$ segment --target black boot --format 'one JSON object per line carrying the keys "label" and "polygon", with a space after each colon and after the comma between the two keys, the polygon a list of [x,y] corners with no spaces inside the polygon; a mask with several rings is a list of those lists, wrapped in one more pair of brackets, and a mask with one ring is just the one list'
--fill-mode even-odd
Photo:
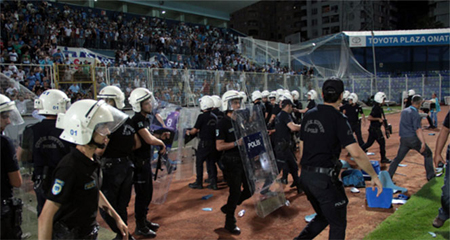
{"label": "black boot", "polygon": [[218,182],[214,179],[211,179],[211,181],[210,185],[207,186],[207,188],[214,190],[218,190],[217,183]]}
{"label": "black boot", "polygon": [[156,232],[159,229],[160,225],[156,223],[151,222],[146,219],[145,221],[145,225],[151,230]]}
{"label": "black boot", "polygon": [[203,189],[203,187],[201,181],[199,182],[195,181],[197,182],[192,183],[191,182],[188,186],[193,189]]}
{"label": "black boot", "polygon": [[150,229],[146,226],[145,219],[137,221],[136,222],[136,228],[135,233],[136,235],[140,235],[148,238],[152,238],[156,237],[156,233]]}

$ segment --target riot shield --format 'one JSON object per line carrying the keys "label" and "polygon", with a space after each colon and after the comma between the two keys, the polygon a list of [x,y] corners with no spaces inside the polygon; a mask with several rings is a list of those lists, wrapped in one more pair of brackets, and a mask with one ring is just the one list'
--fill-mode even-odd
{"label": "riot shield", "polygon": [[178,121],[177,130],[178,134],[177,139],[177,158],[176,165],[177,169],[175,175],[177,180],[189,178],[196,175],[195,169],[196,149],[198,144],[199,138],[192,136],[188,136],[185,134],[187,129],[191,129],[194,125],[197,118],[200,113],[197,107],[196,109],[189,108],[181,109]]}
{"label": "riot shield", "polygon": [[277,177],[279,173],[267,131],[265,121],[261,111],[257,108],[250,108],[242,110],[234,111],[233,116],[234,121],[232,121],[235,132],[236,139],[243,139],[243,144],[239,145],[239,149],[245,172],[250,186],[253,193],[253,198],[258,216],[264,217],[284,205],[286,201],[283,186]]}
{"label": "riot shield", "polygon": [[172,145],[177,143],[173,140],[176,139],[176,129],[181,107],[169,104],[158,110],[158,113],[161,118],[153,118],[152,123],[150,127],[154,135],[158,136],[162,139],[166,146],[166,154],[160,154],[158,148],[153,148],[153,157],[151,162],[153,174],[153,192],[152,203],[156,204],[160,204],[164,203],[167,197],[174,172],[176,169],[176,162],[177,152]]}

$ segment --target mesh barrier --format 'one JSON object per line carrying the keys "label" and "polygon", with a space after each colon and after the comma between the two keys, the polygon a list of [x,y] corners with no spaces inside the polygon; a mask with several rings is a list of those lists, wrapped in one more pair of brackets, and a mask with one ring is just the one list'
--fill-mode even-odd
{"label": "mesh barrier", "polygon": [[151,81],[149,89],[153,92],[155,97],[160,100],[175,104],[185,105],[186,102],[185,97],[186,97],[184,84],[183,79],[183,69],[151,69],[150,71]]}

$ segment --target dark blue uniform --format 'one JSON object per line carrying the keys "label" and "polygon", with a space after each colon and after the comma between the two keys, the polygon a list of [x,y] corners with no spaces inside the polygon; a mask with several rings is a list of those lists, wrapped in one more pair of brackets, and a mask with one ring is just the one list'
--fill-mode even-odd
{"label": "dark blue uniform", "polygon": [[345,104],[340,108],[342,112],[346,115],[353,132],[356,134],[357,139],[360,146],[364,145],[364,142],[362,138],[361,127],[361,122],[359,119],[359,114],[363,114],[363,110],[360,105],[356,104]]}
{"label": "dark blue uniform", "polygon": [[[151,151],[152,149],[150,144],[146,143],[144,139],[138,134],[139,138],[141,142],[141,147],[133,152],[134,154],[135,171],[134,180],[134,185],[136,194],[135,201],[135,214],[136,222],[140,221],[143,222],[145,221],[152,198],[153,192],[153,185],[151,165]],[[142,129],[146,128],[150,133],[150,119],[144,116],[140,113],[136,112],[132,119],[134,129],[138,133]]]}
{"label": "dark blue uniform", "polygon": [[[365,151],[373,144],[375,140],[377,141],[380,147],[381,162],[387,160],[385,146],[385,139],[382,132],[381,128],[382,124],[378,121],[371,121],[370,123],[368,140],[367,141],[361,148]],[[370,115],[375,118],[381,118],[385,115],[384,114],[383,110],[379,103],[374,103],[374,105],[371,111]]]}
{"label": "dark blue uniform", "polygon": [[[21,201],[19,200],[20,206],[14,206],[16,205],[13,199],[13,188],[8,177],[8,173],[18,171],[19,167],[15,152],[14,146],[11,140],[7,137],[1,134],[0,133],[1,155],[1,174],[0,178],[1,182],[1,228],[1,234],[0,232],[1,239],[21,239],[22,231],[20,226],[21,220],[16,218],[21,217]],[[19,216],[15,213],[18,209],[20,214]]]}
{"label": "dark blue uniform", "polygon": [[63,157],[69,153],[73,144],[59,138],[63,130],[55,127],[56,123],[56,119],[43,119],[42,122],[36,123],[25,131],[31,131],[33,136],[31,140],[32,144],[31,148],[32,150],[32,160],[34,164],[34,170],[33,174],[34,188],[37,200],[37,212],[39,217],[46,200],[46,195],[51,188],[53,172],[56,167]]}
{"label": "dark blue uniform", "polygon": [[[310,110],[305,114],[302,122],[300,135],[303,142],[303,153],[301,161],[302,169],[300,179],[303,188],[317,215],[305,228],[298,237],[298,239],[314,239],[326,226],[330,225],[329,239],[345,239],[346,219],[346,208],[348,201],[342,183],[338,180],[339,168],[339,158],[342,146],[346,146],[356,142],[354,138],[350,127],[345,116],[333,107],[328,105],[318,105],[317,107]],[[330,174],[331,169],[336,169],[337,174]]]}
{"label": "dark blue uniform", "polygon": [[275,123],[274,144],[275,142],[274,149],[275,153],[276,153],[278,169],[283,169],[283,174],[285,178],[287,178],[287,174],[291,173],[294,181],[294,185],[300,189],[299,185],[298,168],[296,158],[294,154],[295,144],[292,139],[292,133],[290,129],[287,125],[293,121],[290,115],[286,112],[282,110],[275,119]]}
{"label": "dark blue uniform", "polygon": [[[102,191],[108,201],[125,223],[127,223],[127,207],[130,200],[133,181],[133,176],[134,166],[131,159],[132,149],[135,144],[134,137],[135,131],[132,120],[129,117],[126,122],[110,135],[108,144],[101,159],[103,178]],[[117,227],[116,222],[108,213],[101,209],[100,212],[102,217],[108,224],[111,229],[118,234],[121,234]]]}
{"label": "dark blue uniform", "polygon": [[98,229],[98,225],[96,219],[98,208],[99,194],[99,190],[101,186],[101,178],[100,163],[94,159],[90,159],[77,149],[72,147],[71,152],[64,157],[54,171],[52,190],[48,192],[47,199],[62,205],[54,216],[53,223],[53,239],[96,239]]}
{"label": "dark blue uniform", "polygon": [[206,111],[199,115],[193,128],[200,130],[199,135],[200,140],[198,144],[197,154],[196,159],[196,168],[197,178],[196,182],[201,185],[203,180],[203,161],[204,163],[206,160],[208,176],[212,184],[217,184],[217,169],[215,165],[218,156],[216,148],[215,140],[216,130],[216,126],[218,119],[216,115],[210,111]]}
{"label": "dark blue uniform", "polygon": [[[237,205],[239,205],[245,200],[252,196],[251,191],[245,174],[238,147],[237,147],[224,151],[222,155],[222,160],[224,164],[227,177],[227,183],[229,187],[229,196],[226,204],[221,209],[226,215],[225,229],[231,230],[236,227],[236,220],[234,215]],[[229,117],[225,115],[223,119],[218,122],[216,140],[223,140],[227,143],[236,141],[234,130],[232,123],[233,120]],[[242,185],[243,189],[241,190]]]}

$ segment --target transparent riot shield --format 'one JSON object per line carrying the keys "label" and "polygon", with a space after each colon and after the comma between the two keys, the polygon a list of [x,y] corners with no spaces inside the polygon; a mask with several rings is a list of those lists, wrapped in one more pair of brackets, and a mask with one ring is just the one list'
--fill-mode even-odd
{"label": "transparent riot shield", "polygon": [[233,117],[236,121],[232,121],[235,132],[236,139],[243,139],[243,144],[239,145],[239,149],[245,172],[250,186],[253,193],[253,198],[258,216],[264,217],[284,205],[286,201],[283,186],[277,177],[279,173],[267,131],[265,122],[261,111],[257,108],[251,108],[235,111]]}
{"label": "transparent riot shield", "polygon": [[198,144],[199,138],[192,136],[186,136],[186,130],[193,128],[196,120],[200,112],[197,108],[184,108],[181,109],[177,127],[178,131],[177,142],[177,169],[175,175],[177,180],[189,178],[196,175],[195,169],[196,149]]}
{"label": "transparent riot shield", "polygon": [[167,197],[173,176],[176,169],[177,153],[173,146],[177,144],[174,140],[177,136],[177,132],[176,130],[179,118],[181,107],[169,104],[165,106],[157,111],[157,115],[152,120],[150,128],[155,136],[159,137],[166,144],[166,154],[159,154],[159,148],[152,148],[153,153],[153,157],[151,162],[153,174],[153,192],[152,203],[156,204],[160,204],[164,203]]}

